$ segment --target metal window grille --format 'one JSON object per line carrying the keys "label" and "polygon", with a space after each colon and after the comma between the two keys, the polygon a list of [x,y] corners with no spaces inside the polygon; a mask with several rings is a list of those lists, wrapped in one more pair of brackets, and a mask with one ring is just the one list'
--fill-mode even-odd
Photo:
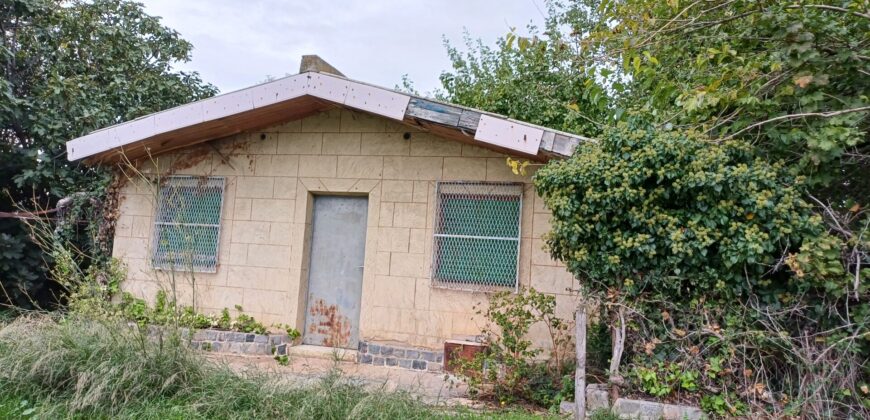
{"label": "metal window grille", "polygon": [[199,272],[216,272],[219,252],[220,222],[225,181],[223,177],[171,176],[164,178],[159,192],[157,215],[155,219],[155,229],[152,260],[153,267],[158,269]]}
{"label": "metal window grille", "polygon": [[523,185],[518,183],[473,182],[439,182],[436,186],[436,217],[434,235],[432,274],[432,286],[477,291],[490,291],[508,288],[516,289],[518,285],[518,272]]}

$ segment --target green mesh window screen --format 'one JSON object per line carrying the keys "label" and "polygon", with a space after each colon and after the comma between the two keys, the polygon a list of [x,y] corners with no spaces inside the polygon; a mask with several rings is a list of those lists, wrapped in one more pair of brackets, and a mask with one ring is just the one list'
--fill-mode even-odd
{"label": "green mesh window screen", "polygon": [[523,185],[518,183],[471,182],[438,182],[437,187],[437,201],[433,252],[432,276],[433,286],[473,290],[492,290],[517,287],[518,269],[518,258],[520,242],[520,223]]}
{"label": "green mesh window screen", "polygon": [[163,179],[160,188],[155,226],[152,264],[156,269],[201,272],[215,272],[217,268],[220,233],[220,223],[224,186],[224,177],[171,176]]}

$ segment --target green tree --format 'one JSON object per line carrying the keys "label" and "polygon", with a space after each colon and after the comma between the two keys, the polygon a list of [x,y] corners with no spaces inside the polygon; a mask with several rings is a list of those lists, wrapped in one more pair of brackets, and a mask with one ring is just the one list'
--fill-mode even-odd
{"label": "green tree", "polygon": [[529,27],[530,36],[521,36],[514,30],[491,48],[466,36],[464,52],[444,41],[454,69],[441,73],[442,90],[436,95],[441,99],[505,115],[520,120],[560,130],[595,136],[607,122],[610,115],[608,93],[595,79],[594,69],[586,68],[572,45],[564,42],[558,30],[557,21],[550,19],[546,31],[540,35],[535,27]]}
{"label": "green tree", "polygon": [[[799,0],[790,2],[730,0],[717,3],[639,0],[617,1],[584,0],[571,3],[564,14],[576,29],[567,36],[566,42],[575,42],[594,55],[599,66],[616,70],[610,77],[618,107],[640,110],[659,125],[692,127],[713,138],[736,139],[750,143],[771,160],[784,160],[793,174],[805,175],[815,190],[830,189],[824,193],[833,199],[870,197],[870,63],[870,8],[866,0],[836,1]],[[577,19],[570,16],[596,16],[594,26],[585,25],[591,18]]]}
{"label": "green tree", "polygon": [[[19,207],[32,208],[34,197],[41,206],[52,208],[58,199],[79,192],[86,192],[87,199],[78,201],[99,205],[111,177],[102,169],[89,168],[75,162],[67,162],[64,142],[94,130],[214,94],[217,88],[201,81],[198,74],[173,71],[172,64],[189,60],[192,46],[175,31],[162,25],[159,19],[145,13],[141,4],[122,0],[8,0],[0,4],[0,116],[0,187],[4,191],[0,211],[10,212]],[[2,218],[0,222],[4,245],[0,249],[0,282],[5,290],[0,300],[25,305],[31,297],[41,300],[49,297],[42,258],[34,258],[34,245],[28,241],[26,229],[16,218]],[[94,254],[107,248],[105,242],[91,251],[92,244],[84,243],[85,251]],[[69,233],[89,231],[85,227],[74,224]]]}
{"label": "green tree", "polygon": [[602,127],[626,118],[630,111],[643,112],[646,119],[660,126],[692,128],[714,139],[735,139],[748,142],[770,160],[783,160],[794,175],[804,175],[815,192],[838,202],[870,196],[870,8],[865,0],[830,2],[803,0],[793,2],[732,0],[722,2],[634,0],[555,0],[550,2],[542,39],[534,27],[527,38],[511,32],[493,48],[467,40],[465,54],[448,44],[453,70],[442,74],[442,98],[559,129],[595,137]]}
{"label": "green tree", "polygon": [[603,284],[594,289],[642,293],[653,291],[677,299],[694,299],[703,295],[722,299],[720,303],[745,297],[759,287],[752,283],[779,274],[771,269],[787,250],[795,251],[805,238],[821,234],[821,221],[800,197],[801,183],[783,173],[782,167],[753,156],[748,146],[736,141],[717,144],[706,141],[696,133],[680,131],[661,132],[638,124],[621,124],[616,128],[608,129],[597,143],[583,143],[573,158],[549,163],[535,174],[536,189],[554,215],[547,241],[551,253],[580,278]]}

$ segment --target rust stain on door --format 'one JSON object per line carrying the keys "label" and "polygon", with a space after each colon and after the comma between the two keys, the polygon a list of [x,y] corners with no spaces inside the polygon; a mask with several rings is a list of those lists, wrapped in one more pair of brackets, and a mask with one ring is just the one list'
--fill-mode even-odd
{"label": "rust stain on door", "polygon": [[337,305],[329,305],[322,299],[317,299],[309,309],[309,313],[311,321],[308,327],[308,333],[323,336],[322,345],[330,347],[346,347],[351,339],[351,324],[349,319],[341,314]]}

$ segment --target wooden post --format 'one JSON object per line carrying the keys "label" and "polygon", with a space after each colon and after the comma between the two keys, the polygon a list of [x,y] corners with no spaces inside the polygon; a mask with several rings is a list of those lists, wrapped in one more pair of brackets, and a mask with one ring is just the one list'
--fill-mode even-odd
{"label": "wooden post", "polygon": [[585,420],[586,416],[586,343],[587,317],[585,300],[582,300],[575,313],[575,329],[576,357],[575,380],[575,409],[574,416],[575,420]]}
{"label": "wooden post", "polygon": [[620,306],[613,312],[611,329],[612,347],[611,363],[609,373],[610,400],[613,404],[619,397],[620,387],[624,385],[624,378],[619,374],[619,369],[624,348],[626,332],[626,326],[623,306]]}

